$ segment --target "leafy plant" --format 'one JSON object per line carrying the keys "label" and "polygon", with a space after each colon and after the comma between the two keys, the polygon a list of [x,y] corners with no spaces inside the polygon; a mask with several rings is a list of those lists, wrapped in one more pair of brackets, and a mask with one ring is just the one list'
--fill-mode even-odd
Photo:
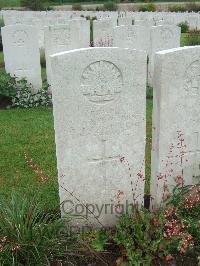
{"label": "leafy plant", "polygon": [[138,210],[140,209],[135,208],[133,214],[127,214],[121,217],[118,222],[116,226],[116,232],[114,236],[114,239],[119,246],[121,246],[128,259],[131,263],[131,265],[150,265],[156,258],[161,259],[165,256],[164,246],[163,229],[159,225],[161,217],[157,217],[149,211],[145,209]]}
{"label": "leafy plant", "polygon": [[77,3],[74,3],[72,6],[72,10],[77,11],[81,11],[82,9],[82,8],[81,4]]}
{"label": "leafy plant", "polygon": [[180,27],[181,27],[181,33],[187,33],[189,30],[189,25],[187,21],[183,22],[182,22],[177,25]]}
{"label": "leafy plant", "polygon": [[4,70],[0,70],[0,100],[3,97],[12,97],[16,95],[16,80],[15,78],[10,76],[10,74],[7,74]]}
{"label": "leafy plant", "polygon": [[179,182],[178,185],[174,188],[172,197],[171,197],[166,201],[167,209],[164,214],[166,220],[165,227],[165,231],[164,235],[166,239],[170,244],[169,246],[171,253],[175,253],[179,252],[183,255],[188,256],[191,258],[197,258],[200,251],[200,232],[199,225],[200,203],[200,185],[194,185],[181,187]]}
{"label": "leafy plant", "polygon": [[153,99],[153,88],[149,86],[147,86],[146,94],[146,98],[149,99]]}
{"label": "leafy plant", "polygon": [[110,11],[116,11],[117,9],[117,4],[111,1],[104,3],[104,9]]}
{"label": "leafy plant", "polygon": [[169,6],[169,8],[168,8],[170,12],[186,12],[187,10],[187,8],[185,6],[181,5],[171,5],[173,6]]}
{"label": "leafy plant", "polygon": [[121,258],[130,265],[136,266],[145,265],[165,265],[165,263],[171,263],[175,265],[184,261],[190,265],[197,265],[197,258],[200,253],[200,238],[199,225],[200,203],[200,185],[181,187],[179,182],[172,192],[172,194],[165,202],[166,205],[156,210],[151,211],[144,208],[139,209],[136,205],[131,213],[121,216],[118,221],[115,229],[110,232],[106,232],[102,231],[96,234],[96,237],[91,246],[99,252],[109,248],[109,243],[113,244],[113,240],[117,245],[121,253]]}
{"label": "leafy plant", "polygon": [[187,46],[191,46],[200,45],[200,32],[198,31],[194,31],[189,33],[185,36],[184,41],[184,45]]}
{"label": "leafy plant", "polygon": [[45,9],[45,6],[47,2],[47,0],[21,0],[20,4],[21,4],[22,7],[24,7],[28,8],[32,10],[41,10]]}
{"label": "leafy plant", "polygon": [[109,240],[109,236],[108,232],[104,231],[101,231],[97,232],[95,240],[93,241],[91,245],[96,251],[100,252],[104,250],[106,245],[107,244]]}
{"label": "leafy plant", "polygon": [[188,3],[187,5],[186,3],[186,8],[188,12],[199,12],[200,10],[200,4],[198,3]]}
{"label": "leafy plant", "polygon": [[[40,194],[35,195],[28,193],[22,196],[20,193],[14,192],[9,199],[4,196],[0,196],[0,265],[47,265],[52,261],[67,255],[66,248],[69,250],[73,249],[76,237],[67,231],[66,225],[68,220],[61,220],[59,212],[57,211],[53,213],[45,211],[45,207],[40,204]],[[61,229],[65,227],[65,231]]]}
{"label": "leafy plant", "polygon": [[52,94],[48,93],[48,85],[43,85],[43,86],[38,92],[34,93],[33,92],[32,93],[33,89],[32,85],[28,83],[25,79],[24,79],[17,81],[16,88],[17,86],[17,91],[16,95],[12,97],[12,107],[24,108],[28,108],[42,106],[47,106],[51,105],[51,95]]}
{"label": "leafy plant", "polygon": [[152,3],[147,3],[149,4],[144,4],[140,6],[139,7],[139,11],[144,12],[148,11],[151,12],[155,12],[156,10],[156,6]]}

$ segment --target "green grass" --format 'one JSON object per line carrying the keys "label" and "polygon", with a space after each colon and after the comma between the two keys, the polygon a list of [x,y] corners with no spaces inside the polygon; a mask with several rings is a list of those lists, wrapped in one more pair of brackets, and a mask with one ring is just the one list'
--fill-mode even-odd
{"label": "green grass", "polygon": [[20,6],[20,0],[0,0],[0,8],[5,7],[16,7]]}
{"label": "green grass", "polygon": [[[23,191],[36,189],[42,186],[44,193],[44,199],[46,207],[55,207],[58,203],[58,190],[57,179],[56,162],[53,123],[52,109],[46,108],[40,108],[34,109],[35,108],[27,110],[21,109],[1,110],[0,115],[0,193],[9,193],[13,189],[19,189]],[[26,151],[30,157],[43,171],[43,172],[51,177],[49,181],[45,185],[41,184],[40,180],[25,161],[24,156],[24,151]]]}
{"label": "green grass", "polygon": [[4,62],[4,59],[3,52],[0,52],[0,64],[1,66]]}
{"label": "green grass", "polygon": [[[33,190],[43,186],[44,192],[44,199],[47,203],[46,205],[55,207],[58,203],[58,196],[57,173],[56,167],[55,144],[54,140],[53,117],[51,108],[35,108],[26,110],[22,109],[1,110],[0,115],[0,192],[9,193],[13,189],[17,189],[24,190],[29,189]],[[150,158],[151,122],[152,100],[147,99],[147,138],[148,142],[147,147],[147,171],[146,173],[148,181],[150,176]],[[45,185],[41,184],[40,180],[25,161],[24,156],[24,151],[26,151],[31,159],[43,170],[43,172],[51,177],[49,182]]]}
{"label": "green grass", "polygon": [[146,114],[146,145],[145,166],[145,174],[146,180],[145,191],[146,193],[150,193],[150,187],[151,169],[151,153],[152,135],[152,118],[153,100],[151,99],[147,99]]}
{"label": "green grass", "polygon": [[[0,8],[7,7],[20,7],[20,0],[0,0]],[[73,1],[57,0],[58,1],[50,2],[52,1],[47,1],[47,6],[52,5],[70,5],[74,3]],[[76,3],[83,5],[92,4],[96,5],[101,4],[103,4],[109,1],[80,1]],[[193,2],[193,0],[175,0],[154,0],[153,2],[157,3],[160,2]],[[134,2],[137,2],[142,4],[144,3],[145,5],[145,1],[141,0],[138,0]],[[200,0],[196,0],[196,2],[199,2]]]}

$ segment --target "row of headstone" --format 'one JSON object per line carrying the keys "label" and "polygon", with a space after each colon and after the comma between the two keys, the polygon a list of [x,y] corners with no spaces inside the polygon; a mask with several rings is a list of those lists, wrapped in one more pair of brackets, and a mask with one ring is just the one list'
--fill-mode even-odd
{"label": "row of headstone", "polygon": [[[133,203],[143,206],[145,177],[144,170],[145,147],[146,87],[146,52],[142,51],[112,47],[108,48],[92,48],[69,51],[51,56],[53,83],[53,106],[57,156],[57,164],[59,177],[60,195],[62,214],[71,213],[83,215],[86,219],[80,219],[73,224],[77,226],[112,226],[120,214],[130,210]],[[154,95],[153,118],[153,138],[152,161],[151,194],[153,198],[151,207],[157,207],[162,203],[165,196],[172,190],[172,186],[176,184],[176,178],[180,179],[187,185],[195,184],[199,180],[200,144],[199,140],[200,122],[199,110],[200,70],[200,46],[179,48],[158,52],[155,57]]]}
{"label": "row of headstone", "polygon": [[181,13],[175,12],[126,12],[92,11],[43,11],[39,12],[31,11],[21,11],[7,10],[2,12],[4,19],[5,25],[10,25],[18,23],[24,24],[50,26],[52,22],[54,26],[55,25],[59,24],[63,21],[72,19],[77,18],[90,16],[91,17],[95,17],[99,20],[100,19],[112,19],[115,25],[118,18],[119,20],[119,25],[122,25],[121,22],[125,23],[129,23],[131,19],[135,21],[137,20],[144,21],[139,23],[147,23],[158,22],[158,21],[172,25],[177,25],[182,22],[187,21],[191,29],[192,30],[196,29],[200,29],[200,20],[199,22],[200,15],[199,13],[191,12],[179,12]]}
{"label": "row of headstone", "polygon": [[180,27],[174,25],[170,25],[152,26],[154,24],[144,25],[139,23],[135,25],[123,26],[114,27],[111,20],[99,20],[94,22],[94,36],[93,34],[94,42],[94,46],[104,46],[108,47],[110,46],[143,50],[147,52],[149,61],[148,68],[148,84],[152,86],[152,79],[154,71],[154,58],[155,52],[172,48],[180,47],[181,33]]}
{"label": "row of headstone", "polygon": [[[149,58],[148,71],[148,79],[149,85],[152,85],[152,80],[154,69],[154,56],[155,52],[180,46],[180,28],[176,26],[161,26],[147,27],[134,25],[113,27],[113,24],[111,20],[98,20],[93,23],[94,33],[93,38],[94,42],[94,46],[101,47],[110,47],[114,46],[124,48],[138,49],[146,51]],[[3,27],[3,32],[2,36],[3,40],[5,65],[6,65],[6,71],[20,78],[23,76],[32,83],[36,90],[38,89],[41,82],[40,66],[36,67],[40,64],[39,50],[37,40],[37,30],[30,26],[18,24]],[[51,66],[49,56],[52,54],[80,48],[86,48],[90,46],[90,22],[86,20],[72,20],[64,25],[45,27],[45,45],[46,67],[48,83],[51,85]],[[29,54],[27,56],[21,56],[20,52]],[[34,75],[33,74],[35,67],[38,69]],[[31,64],[33,64],[33,67],[31,71]]]}
{"label": "row of headstone", "polygon": [[[38,32],[36,28],[28,25],[17,24],[3,27],[2,32],[3,49],[5,66],[6,71],[12,75],[18,78],[24,78],[33,85],[34,91],[38,91],[41,87],[42,83],[41,75],[40,54],[39,45],[37,36]],[[47,79],[49,84],[51,84],[51,68],[49,58],[50,54],[58,53],[64,51],[76,49],[90,46],[90,25],[89,21],[71,20],[66,25],[54,26],[50,26],[45,28],[45,49],[46,65]]]}

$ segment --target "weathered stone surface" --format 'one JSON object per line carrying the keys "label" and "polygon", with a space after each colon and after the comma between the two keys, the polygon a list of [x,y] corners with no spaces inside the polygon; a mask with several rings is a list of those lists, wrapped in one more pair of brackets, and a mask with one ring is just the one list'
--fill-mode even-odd
{"label": "weathered stone surface", "polygon": [[113,31],[114,25],[112,20],[110,19],[104,19],[100,20],[94,20],[93,23],[93,38],[94,46],[97,47],[112,47],[113,45]]}
{"label": "weathered stone surface", "polygon": [[149,54],[149,58],[148,75],[148,84],[152,86],[153,77],[154,73],[154,57],[156,52],[169,49],[174,48],[180,47],[180,43],[181,31],[180,27],[172,25],[164,25],[160,26],[155,26],[151,28],[151,50]]}
{"label": "weathered stone surface", "polygon": [[123,26],[115,27],[114,30],[114,45],[115,47],[128,48],[142,50],[146,51],[148,54],[150,50],[150,30],[148,27],[138,26],[133,25],[131,26]]}
{"label": "weathered stone surface", "polygon": [[154,95],[153,112],[153,137],[152,160],[152,172],[151,193],[154,198],[154,204],[159,204],[162,200],[164,193],[164,185],[166,184],[170,190],[176,184],[174,180],[178,176],[184,176],[184,185],[199,183],[200,171],[200,114],[199,110],[200,102],[200,46],[194,47],[187,47],[168,50],[157,53],[155,59]]}
{"label": "weathered stone surface", "polygon": [[127,25],[133,25],[133,18],[131,17],[119,17],[118,20],[118,26]]}
{"label": "weathered stone surface", "polygon": [[[146,77],[146,55],[143,51],[115,48],[89,48],[60,53],[52,56],[53,82],[52,86],[53,98],[54,121],[56,140],[57,162],[60,190],[60,201],[71,200],[74,206],[69,202],[63,205],[62,214],[66,213],[70,206],[73,214],[78,203],[89,204],[94,214],[88,213],[88,221],[84,220],[77,221],[77,226],[89,224],[96,227],[101,226],[93,216],[99,215],[98,221],[105,226],[113,226],[120,211],[133,202],[133,195],[140,206],[143,202],[144,186],[145,127]],[[86,215],[87,210],[83,207],[82,215]],[[102,213],[98,215],[98,207]],[[119,203],[124,205],[120,208]],[[69,195],[73,192],[74,196]]]}
{"label": "weathered stone surface", "polygon": [[3,47],[5,66],[6,72],[10,73],[13,76],[20,78],[26,78],[28,82],[32,84],[36,92],[42,86],[41,71],[40,60],[40,56],[38,42],[37,33],[36,29],[30,26],[24,25],[12,25],[10,26],[6,26],[2,28],[2,35]]}
{"label": "weathered stone surface", "polygon": [[150,27],[155,26],[155,22],[152,18],[152,20],[136,20],[134,21],[134,25],[142,26],[146,27]]}
{"label": "weathered stone surface", "polygon": [[51,55],[59,52],[71,50],[79,48],[84,48],[89,47],[90,43],[90,28],[89,21],[83,20],[72,20],[67,22],[69,23],[66,25],[53,26],[45,27],[45,53],[46,61],[47,79],[49,84],[51,84],[51,67],[50,60],[49,56]]}

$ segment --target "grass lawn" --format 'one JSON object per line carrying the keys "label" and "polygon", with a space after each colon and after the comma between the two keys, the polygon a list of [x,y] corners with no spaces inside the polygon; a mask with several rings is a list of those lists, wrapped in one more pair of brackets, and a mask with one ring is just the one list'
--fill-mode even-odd
{"label": "grass lawn", "polygon": [[[7,193],[14,189],[18,189],[26,191],[26,188],[36,188],[43,185],[44,193],[44,200],[49,207],[56,206],[58,203],[58,190],[56,164],[55,149],[52,110],[51,108],[37,108],[25,110],[21,109],[4,110],[0,110],[0,188],[0,192]],[[146,157],[146,192],[149,193],[149,182],[151,174],[151,125],[152,109],[153,105],[152,100],[148,99],[147,102],[147,134]],[[25,161],[23,151],[27,151],[28,154],[43,171],[43,172],[51,177],[51,180],[45,184],[41,184],[39,179]],[[45,68],[42,68],[42,76],[44,80],[46,77],[46,73]],[[182,33],[181,44],[183,47],[184,43],[185,35]],[[3,54],[1,51],[0,56],[0,65],[3,61]]]}
{"label": "grass lawn", "polygon": [[[28,187],[29,190],[43,186],[44,192],[44,200],[47,207],[57,206],[58,202],[58,191],[57,178],[56,161],[52,109],[50,108],[35,108],[26,110],[22,109],[0,110],[0,188],[0,192],[8,193],[13,189],[18,189],[25,192]],[[147,100],[147,138],[148,142],[147,149],[146,172],[148,181],[150,175],[150,156],[151,124],[152,100]],[[44,173],[50,176],[50,180],[46,184],[42,184],[39,179],[24,159],[24,151],[26,151],[30,158],[41,168]]]}
{"label": "grass lawn", "polygon": [[20,6],[20,0],[0,0],[0,8],[5,7],[16,7]]}
{"label": "grass lawn", "polygon": [[[55,207],[58,203],[58,189],[57,182],[56,163],[55,150],[54,137],[53,122],[52,109],[48,108],[35,108],[27,110],[22,109],[0,110],[0,187],[1,193],[8,193],[13,189],[21,190],[25,193],[28,187],[29,192],[34,188],[36,189],[43,185],[44,195],[44,199],[46,207]],[[52,178],[46,184],[42,184],[40,180],[25,161],[24,156],[24,151],[26,151],[30,158],[43,170],[44,174],[48,175]]]}
{"label": "grass lawn", "polygon": [[[0,8],[7,7],[20,7],[20,0],[0,0]],[[52,1],[47,1],[47,6],[62,5],[70,5],[75,3],[73,1],[57,0],[58,1],[50,2]],[[85,2],[80,0],[79,2],[75,2],[82,5],[92,4],[96,5],[100,4],[104,4],[105,3],[109,1],[105,1],[87,1]],[[175,0],[177,1],[171,0],[156,0],[152,2],[158,3],[161,2],[193,2],[193,0]],[[140,4],[146,4],[145,1],[139,0],[135,1],[138,2]],[[199,0],[195,1],[198,2],[199,2]]]}
{"label": "grass lawn", "polygon": [[4,59],[3,52],[0,52],[0,64],[1,66],[4,62]]}

